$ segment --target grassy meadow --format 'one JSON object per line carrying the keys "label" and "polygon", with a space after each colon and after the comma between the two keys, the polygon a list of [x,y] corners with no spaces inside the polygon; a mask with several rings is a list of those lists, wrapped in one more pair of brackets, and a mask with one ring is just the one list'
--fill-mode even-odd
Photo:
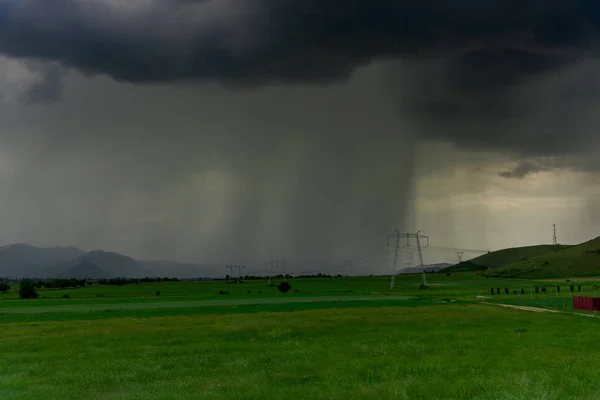
{"label": "grassy meadow", "polygon": [[[293,290],[284,294],[260,280],[237,285],[224,282],[181,282],[149,283],[116,287],[96,285],[70,290],[39,290],[39,300],[20,300],[13,292],[0,296],[0,399],[255,399],[259,398],[336,399],[599,399],[599,369],[591,368],[600,354],[600,347],[595,343],[600,319],[581,317],[571,309],[570,283],[589,291],[600,279],[587,278],[584,282],[544,281],[486,278],[471,273],[451,274],[429,274],[427,289],[419,289],[421,276],[399,276],[392,291],[389,277],[307,278],[289,279]],[[500,307],[492,303],[539,307],[561,312],[531,312]],[[546,294],[534,292],[535,286],[546,287]],[[491,288],[501,288],[501,295],[490,295]],[[563,288],[560,293],[548,291],[558,284]],[[527,295],[513,295],[523,287]]]}

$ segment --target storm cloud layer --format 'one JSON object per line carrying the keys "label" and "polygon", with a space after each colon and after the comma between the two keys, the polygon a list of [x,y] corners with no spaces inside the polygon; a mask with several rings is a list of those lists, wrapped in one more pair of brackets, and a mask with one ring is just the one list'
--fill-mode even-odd
{"label": "storm cloud layer", "polygon": [[[547,85],[545,81],[596,57],[599,49],[600,6],[592,0],[523,1],[429,0],[391,1],[355,0],[317,1],[295,0],[142,0],[136,1],[24,0],[3,2],[0,6],[0,52],[11,57],[54,61],[87,74],[105,74],[119,81],[138,83],[201,82],[216,81],[230,88],[250,88],[266,85],[330,84],[350,79],[356,68],[378,61],[403,60],[394,67],[390,84],[398,84],[396,91],[400,112],[414,120],[420,135],[444,139],[475,148],[493,147],[530,154],[541,153],[545,155],[580,149],[589,132],[573,133],[568,141],[564,140],[565,125],[581,117],[581,100],[589,104],[589,82],[572,79]],[[558,107],[562,125],[534,120]],[[540,104],[540,98],[564,98],[564,103]]]}
{"label": "storm cloud layer", "polygon": [[0,11],[1,36],[0,51],[9,56],[56,60],[86,72],[107,74],[116,79],[131,82],[156,82],[215,79],[233,83],[254,84],[277,82],[324,82],[348,77],[356,67],[382,58],[445,56],[453,60],[449,78],[463,90],[479,90],[505,86],[535,74],[560,68],[586,54],[593,54],[599,20],[598,7],[593,1],[558,0],[550,2],[542,0],[517,1],[495,0],[483,3],[475,0],[418,0],[406,1],[338,0],[325,2],[300,0],[259,0],[250,2],[235,0],[148,0],[142,1],[24,0],[3,2]]}

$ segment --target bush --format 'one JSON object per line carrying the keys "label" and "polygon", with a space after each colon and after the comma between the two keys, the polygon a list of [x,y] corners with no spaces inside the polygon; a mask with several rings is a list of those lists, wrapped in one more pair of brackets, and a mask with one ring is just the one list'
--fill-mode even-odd
{"label": "bush", "polygon": [[61,297],[64,299],[69,299],[70,297],[70,295],[69,294],[65,294]]}
{"label": "bush", "polygon": [[557,285],[556,289],[559,294],[561,292],[561,288],[560,285]]}
{"label": "bush", "polygon": [[545,294],[546,294],[546,287],[542,287],[542,293]]}
{"label": "bush", "polygon": [[582,288],[581,285],[578,285],[578,291],[581,292],[582,292]]}
{"label": "bush", "polygon": [[38,298],[38,295],[36,287],[36,282],[29,280],[23,280],[20,284],[19,294],[20,298],[25,299],[33,299]]}
{"label": "bush", "polygon": [[570,285],[569,287],[572,294],[574,291],[574,285]]}
{"label": "bush", "polygon": [[497,294],[500,295],[500,288],[497,288]]}
{"label": "bush", "polygon": [[160,296],[161,292],[157,290],[156,292],[156,296]]}
{"label": "bush", "polygon": [[218,294],[221,295],[228,295],[229,293],[225,291],[220,290]]}
{"label": "bush", "polygon": [[0,282],[0,293],[5,293],[9,291],[11,287],[8,283]]}
{"label": "bush", "polygon": [[524,295],[525,293],[525,292],[524,288],[521,288],[521,295]]}
{"label": "bush", "polygon": [[539,286],[535,286],[535,293],[538,294],[539,294]]}
{"label": "bush", "polygon": [[505,294],[508,295],[509,293],[509,289],[507,288],[505,288]]}
{"label": "bush", "polygon": [[291,289],[291,285],[287,282],[284,281],[279,284],[277,288],[281,293],[285,293],[289,291]]}
{"label": "bush", "polygon": [[494,294],[494,288],[490,288],[492,289],[490,290],[492,297]]}

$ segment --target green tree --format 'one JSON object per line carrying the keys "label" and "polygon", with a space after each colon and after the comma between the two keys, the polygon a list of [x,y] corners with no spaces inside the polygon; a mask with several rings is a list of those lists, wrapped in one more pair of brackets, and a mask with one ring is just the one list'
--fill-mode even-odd
{"label": "green tree", "polygon": [[0,282],[0,293],[5,293],[9,291],[11,287],[8,283],[2,282]]}
{"label": "green tree", "polygon": [[291,288],[291,286],[288,282],[284,281],[285,282],[281,282],[278,286],[278,290],[283,293],[284,293],[288,292]]}
{"label": "green tree", "polygon": [[27,280],[23,280],[20,284],[19,294],[20,298],[25,299],[33,299],[38,298],[37,288],[37,284],[35,281]]}

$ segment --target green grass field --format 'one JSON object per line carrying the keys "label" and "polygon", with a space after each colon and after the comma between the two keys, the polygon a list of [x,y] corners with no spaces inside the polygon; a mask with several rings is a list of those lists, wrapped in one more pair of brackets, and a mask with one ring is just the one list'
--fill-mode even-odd
{"label": "green grass field", "polygon": [[[167,282],[111,287],[95,285],[81,289],[40,291],[38,300],[19,300],[14,292],[0,296],[0,347],[0,399],[245,399],[268,398],[319,399],[593,399],[600,397],[596,383],[600,374],[593,366],[600,353],[596,340],[600,319],[582,317],[571,309],[572,297],[566,282],[485,278],[467,273],[428,275],[429,288],[420,290],[421,276],[399,276],[392,291],[388,277],[291,279],[292,291],[284,294],[260,281],[234,285],[223,282]],[[541,313],[499,307],[493,303],[538,307],[561,312]],[[600,278],[578,283],[587,294]],[[532,291],[535,286],[548,288],[546,295]],[[511,294],[522,287],[527,291],[523,297]],[[502,294],[490,296],[490,288],[501,288]],[[561,284],[561,294],[548,290]],[[505,287],[512,293],[505,297]]]}

